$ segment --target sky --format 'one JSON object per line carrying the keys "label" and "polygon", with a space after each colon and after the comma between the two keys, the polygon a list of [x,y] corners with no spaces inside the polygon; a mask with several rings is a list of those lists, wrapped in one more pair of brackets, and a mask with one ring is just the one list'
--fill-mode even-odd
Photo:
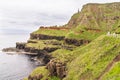
{"label": "sky", "polygon": [[116,2],[120,2],[120,0],[0,0],[0,33],[15,33],[19,32],[21,33],[34,31],[35,30],[41,26],[60,25],[66,24],[74,13],[78,11],[78,9],[82,10],[81,9],[84,4],[91,3],[105,3]]}

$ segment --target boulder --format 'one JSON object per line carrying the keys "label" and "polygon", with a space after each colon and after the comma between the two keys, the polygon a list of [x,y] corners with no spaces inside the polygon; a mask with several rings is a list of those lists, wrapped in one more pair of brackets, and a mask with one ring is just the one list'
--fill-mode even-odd
{"label": "boulder", "polygon": [[60,78],[61,79],[63,79],[66,75],[66,68],[65,63],[59,62],[58,62],[55,60],[51,60],[47,65],[47,67],[46,67],[49,71],[50,72],[50,76],[56,76]]}
{"label": "boulder", "polygon": [[19,49],[24,49],[26,44],[27,43],[21,42],[17,42],[16,44],[16,48]]}

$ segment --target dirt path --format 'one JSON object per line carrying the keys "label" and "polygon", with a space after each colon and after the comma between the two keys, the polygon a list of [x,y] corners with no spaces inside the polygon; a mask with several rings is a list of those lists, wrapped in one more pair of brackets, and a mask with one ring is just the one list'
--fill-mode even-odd
{"label": "dirt path", "polygon": [[106,73],[109,71],[116,62],[120,61],[120,54],[118,55],[114,58],[112,62],[109,63],[105,69],[99,76],[97,79],[98,80],[102,80],[102,78],[105,74]]}

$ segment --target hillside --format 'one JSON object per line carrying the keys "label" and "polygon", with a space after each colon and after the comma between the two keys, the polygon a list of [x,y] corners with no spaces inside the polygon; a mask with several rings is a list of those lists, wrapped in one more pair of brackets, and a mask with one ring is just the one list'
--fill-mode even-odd
{"label": "hillside", "polygon": [[[119,32],[117,29],[118,29],[120,23],[119,19],[120,21],[120,3],[114,3],[100,4],[94,3],[90,3],[85,5],[84,5],[81,11],[82,12],[75,13],[71,18],[67,25],[67,27],[71,27],[72,28],[73,26],[73,30],[66,36],[69,38],[75,38],[79,39],[83,38],[93,40],[91,39],[95,39],[98,36],[105,32],[110,31],[115,31],[115,30]],[[92,37],[89,37],[90,36]]]}
{"label": "hillside", "polygon": [[45,66],[41,66],[35,69],[25,80],[77,80],[119,80],[120,78],[119,73],[120,75],[120,68],[119,70],[120,62],[120,33],[120,2],[115,2],[117,3],[109,3],[103,4],[91,3],[84,5],[81,11],[79,11],[72,16],[69,22],[65,25],[61,26],[41,27],[37,30],[30,34],[30,38],[27,42],[26,44],[18,44],[16,45],[18,49],[23,49],[27,52],[37,53],[36,58],[45,64],[43,65]]}
{"label": "hillside", "polygon": [[[109,79],[113,78],[109,75],[112,75],[108,72],[112,70],[110,70],[120,59],[119,59],[120,57],[117,57],[118,55],[120,56],[120,38],[119,38],[112,36],[103,35],[99,37],[89,44],[81,48],[79,48],[71,53],[74,58],[74,60],[72,60],[68,66],[68,76],[63,80],[75,80],[73,79],[80,80],[96,80],[94,79],[102,80],[106,80],[108,79],[103,79],[101,78],[105,75],[104,74],[108,73],[108,74],[104,76],[107,77]],[[114,78],[114,80],[115,80],[119,77],[115,76],[117,75],[117,73],[113,76]],[[113,61],[115,62],[112,62]]]}

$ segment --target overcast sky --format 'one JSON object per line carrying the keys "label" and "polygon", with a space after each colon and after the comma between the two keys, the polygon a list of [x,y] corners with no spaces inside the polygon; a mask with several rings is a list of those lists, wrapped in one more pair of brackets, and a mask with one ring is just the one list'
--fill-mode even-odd
{"label": "overcast sky", "polygon": [[102,3],[119,2],[120,0],[0,0],[0,32],[5,32],[9,31],[14,32],[25,32],[24,30],[32,31],[33,30],[42,25],[47,25],[45,26],[54,25],[62,25],[68,22],[68,21],[72,15],[76,12],[77,12],[78,8],[81,9],[84,4],[89,3]]}

